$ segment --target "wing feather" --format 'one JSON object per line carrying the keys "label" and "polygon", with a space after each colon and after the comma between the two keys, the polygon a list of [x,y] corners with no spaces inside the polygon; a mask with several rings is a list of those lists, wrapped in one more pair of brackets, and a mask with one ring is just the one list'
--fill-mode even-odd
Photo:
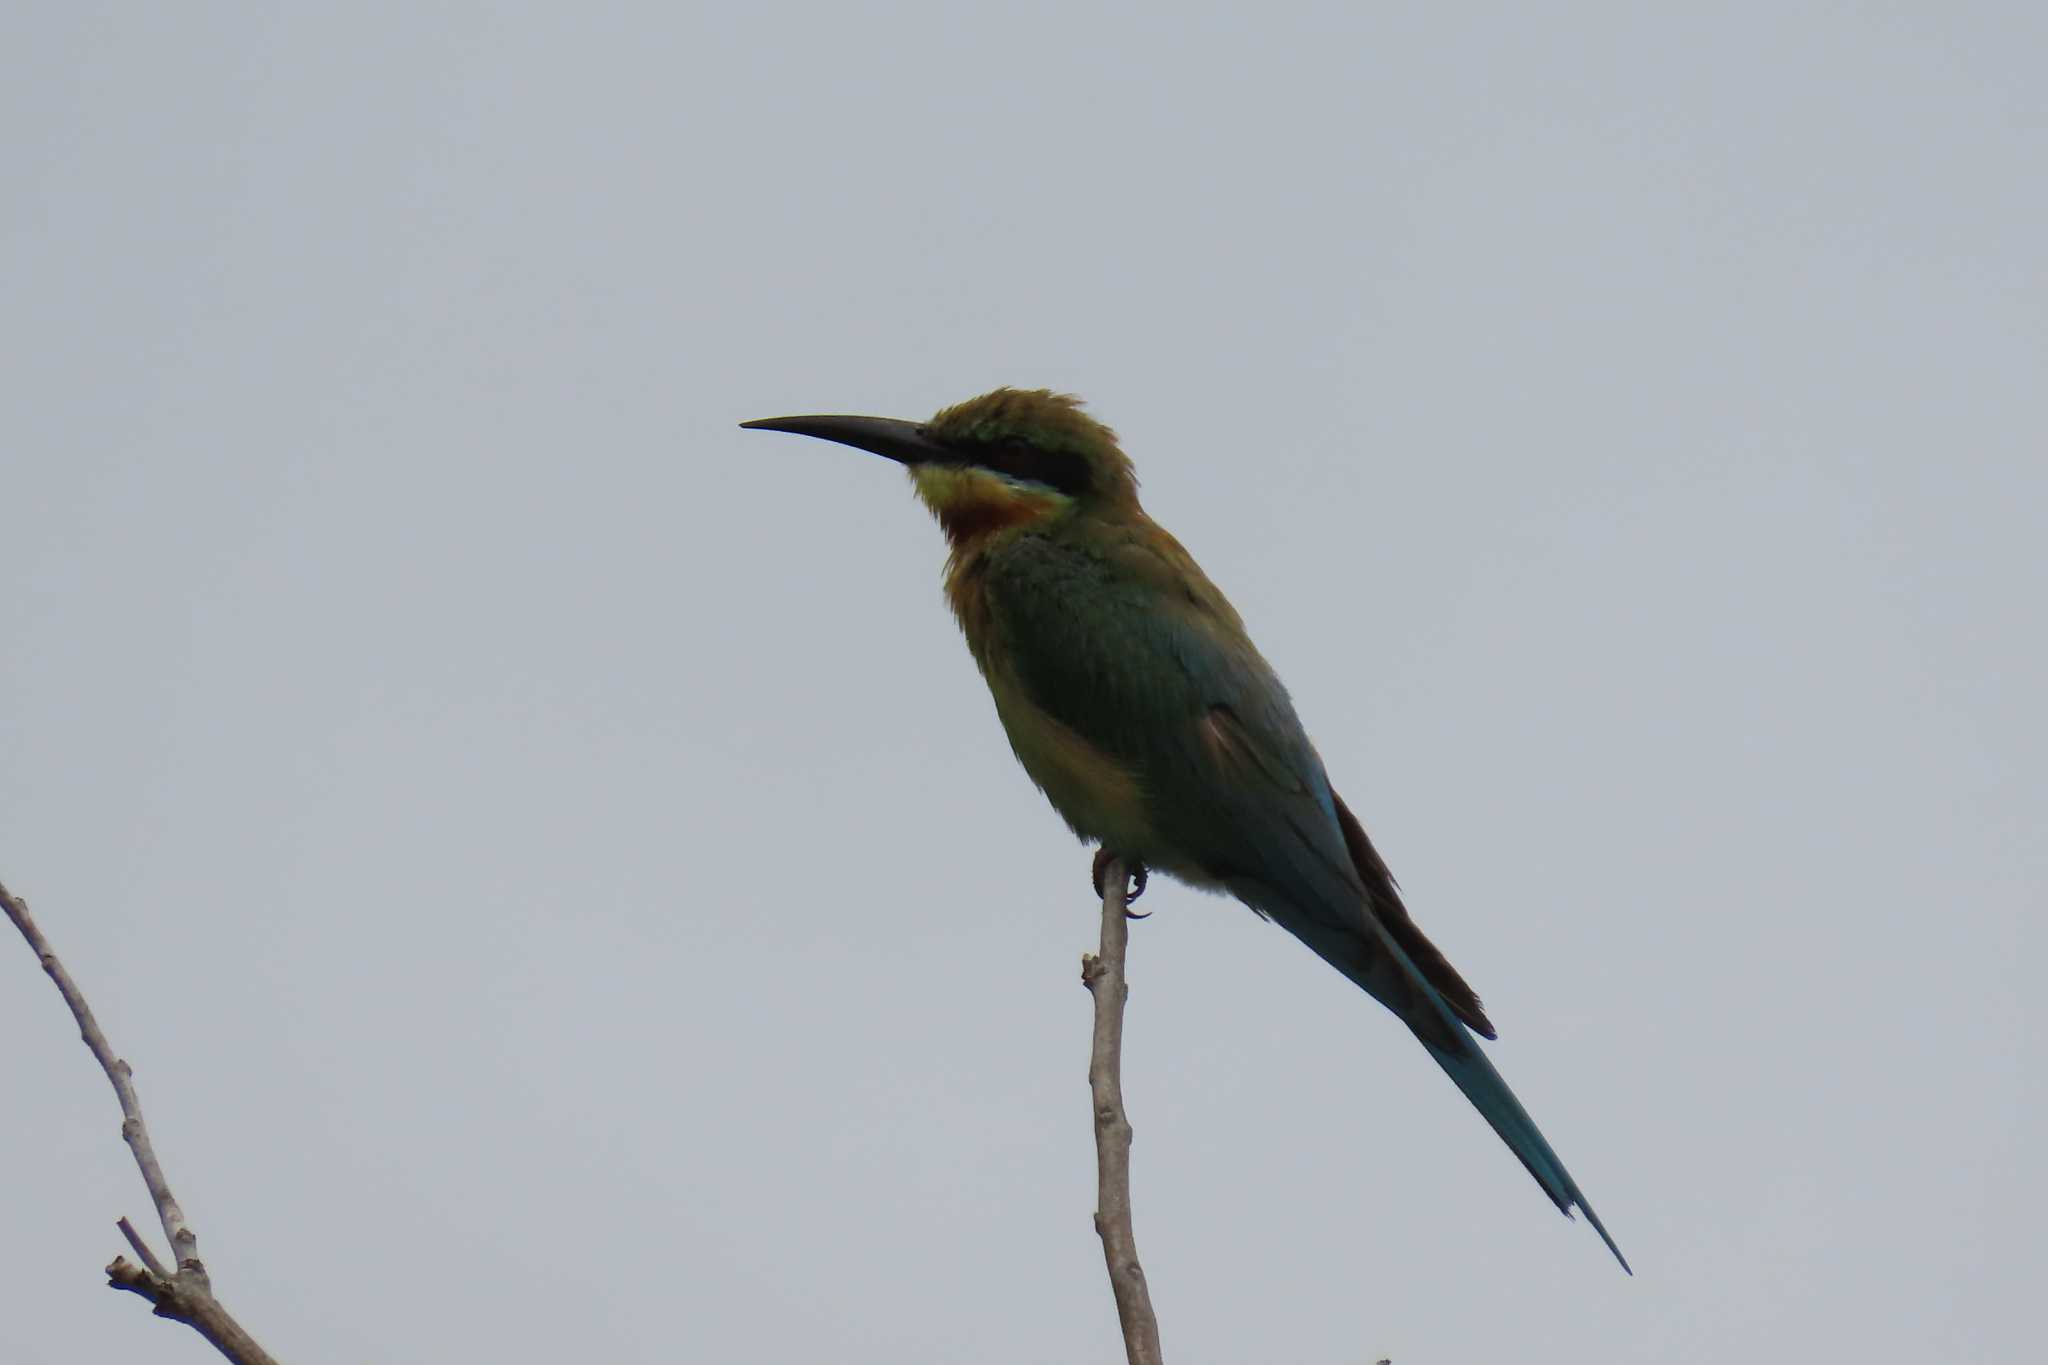
{"label": "wing feather", "polygon": [[1388,869],[1357,820],[1332,789],[1281,682],[1244,635],[1235,613],[1176,542],[1135,536],[1092,549],[1045,536],[1025,536],[989,562],[987,596],[1004,655],[1035,706],[1136,773],[1151,827],[1175,848],[1173,860],[1223,882],[1241,879],[1292,893],[1294,918],[1307,914],[1319,923],[1297,929],[1351,940],[1349,973],[1372,975],[1389,991],[1401,986],[1376,960],[1382,935],[1398,946],[1458,1019],[1489,1039],[1496,1035],[1477,995],[1410,917]]}

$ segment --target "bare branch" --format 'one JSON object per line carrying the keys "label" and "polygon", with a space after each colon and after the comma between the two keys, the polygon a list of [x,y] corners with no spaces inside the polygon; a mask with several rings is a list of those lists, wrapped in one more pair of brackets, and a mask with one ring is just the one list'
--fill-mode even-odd
{"label": "bare branch", "polygon": [[1129,1156],[1133,1132],[1125,1111],[1121,1088],[1121,1051],[1124,1008],[1128,993],[1124,964],[1128,939],[1126,886],[1130,873],[1123,859],[1111,858],[1101,864],[1102,922],[1099,954],[1083,956],[1082,981],[1093,996],[1094,1020],[1089,1078],[1093,1108],[1098,1172],[1098,1195],[1095,1226],[1101,1241],[1130,1365],[1161,1365],[1163,1360],[1157,1324],[1135,1242],[1129,1190]]}
{"label": "bare branch", "polygon": [[172,1273],[159,1260],[152,1249],[136,1230],[129,1219],[124,1216],[117,1221],[117,1226],[132,1248],[142,1260],[146,1269],[157,1278],[169,1279]]}
{"label": "bare branch", "polygon": [[145,1181],[178,1267],[169,1272],[125,1216],[117,1226],[144,1264],[139,1267],[118,1256],[106,1269],[110,1287],[139,1294],[153,1303],[157,1315],[192,1325],[227,1358],[242,1365],[276,1365],[275,1359],[252,1340],[213,1295],[205,1268],[198,1255],[197,1240],[171,1190],[156,1155],[140,1107],[129,1065],[114,1054],[87,1001],[32,919],[27,903],[0,886],[0,901],[73,1014],[84,1041],[115,1089],[123,1116],[122,1131]]}

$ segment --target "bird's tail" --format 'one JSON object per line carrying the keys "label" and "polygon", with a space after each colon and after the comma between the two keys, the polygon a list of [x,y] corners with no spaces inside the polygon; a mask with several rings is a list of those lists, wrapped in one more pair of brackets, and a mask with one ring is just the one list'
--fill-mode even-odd
{"label": "bird's tail", "polygon": [[[1540,1130],[1475,1040],[1468,1035],[1459,1039],[1462,1047],[1447,1047],[1418,1030],[1418,1036],[1434,1059],[1493,1128],[1567,1218],[1576,1205],[1626,1272],[1634,1273],[1616,1243]],[[1463,1035],[1463,1026],[1453,1025]]]}
{"label": "bird's tail", "polygon": [[1368,920],[1364,934],[1355,926],[1333,924],[1329,917],[1302,913],[1296,903],[1246,882],[1232,887],[1240,896],[1273,918],[1402,1020],[1511,1150],[1555,1204],[1569,1217],[1574,1207],[1581,1211],[1623,1268],[1632,1275],[1628,1262],[1538,1127],[1473,1036],[1391,936]]}

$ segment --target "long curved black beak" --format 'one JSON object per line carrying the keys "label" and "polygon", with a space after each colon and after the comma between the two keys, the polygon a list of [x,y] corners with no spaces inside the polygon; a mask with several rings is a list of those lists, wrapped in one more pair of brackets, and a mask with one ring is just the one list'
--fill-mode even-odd
{"label": "long curved black beak", "polygon": [[739,424],[744,428],[776,431],[811,436],[859,448],[909,466],[957,461],[959,457],[927,438],[921,424],[903,420],[849,415],[805,415],[753,420]]}

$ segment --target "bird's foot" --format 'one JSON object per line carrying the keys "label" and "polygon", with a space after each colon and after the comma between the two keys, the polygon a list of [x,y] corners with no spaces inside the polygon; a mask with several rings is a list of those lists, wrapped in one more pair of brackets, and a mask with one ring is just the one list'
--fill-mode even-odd
{"label": "bird's foot", "polygon": [[[1144,864],[1135,860],[1127,860],[1125,864],[1129,881],[1129,887],[1125,896],[1126,918],[1136,920],[1150,917],[1151,912],[1133,913],[1127,907],[1143,895],[1148,883],[1148,872]],[[1098,896],[1105,894],[1105,881],[1109,863],[1118,856],[1106,848],[1098,848],[1094,856],[1091,878],[1094,889]]]}

